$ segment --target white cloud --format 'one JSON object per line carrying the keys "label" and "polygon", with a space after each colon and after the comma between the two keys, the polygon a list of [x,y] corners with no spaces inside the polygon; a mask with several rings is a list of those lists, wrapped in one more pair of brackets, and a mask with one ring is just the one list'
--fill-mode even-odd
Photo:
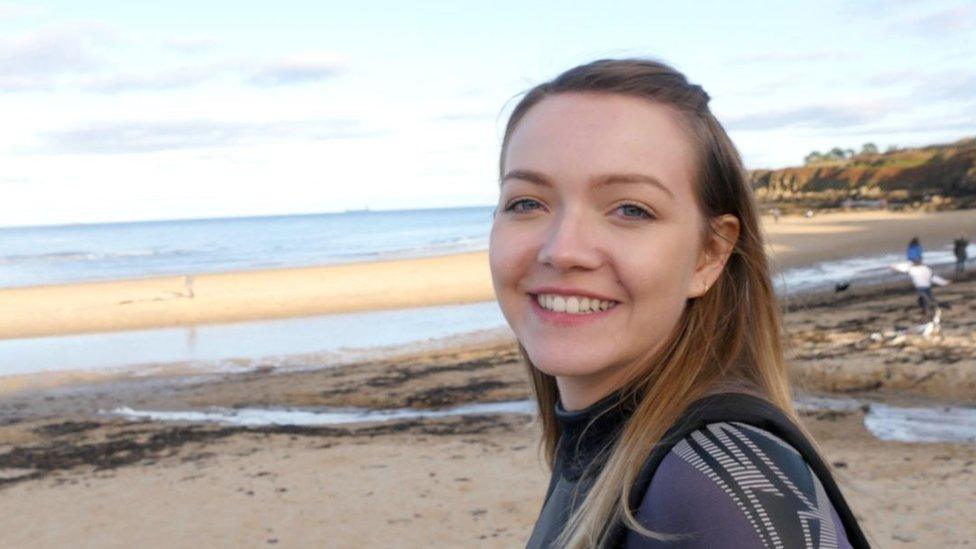
{"label": "white cloud", "polygon": [[734,63],[755,63],[759,64],[770,63],[788,63],[807,62],[830,61],[848,61],[857,57],[857,55],[850,52],[840,51],[821,51],[799,52],[777,51],[768,51],[764,52],[757,52],[733,56],[729,58],[729,62]]}
{"label": "white cloud", "polygon": [[82,81],[81,88],[86,91],[102,93],[116,93],[130,91],[141,91],[150,90],[154,91],[184,88],[195,86],[215,77],[215,72],[208,67],[199,66],[197,67],[184,67],[145,73],[117,73],[91,77]]}
{"label": "white cloud", "polygon": [[933,12],[919,13],[898,19],[891,24],[893,30],[907,30],[928,38],[944,38],[957,35],[963,35],[976,29],[976,8],[972,5],[961,5]]}
{"label": "white cloud", "polygon": [[780,110],[770,110],[726,117],[723,122],[728,128],[738,130],[766,130],[784,128],[839,128],[857,126],[883,119],[895,104],[891,102],[883,101],[841,104],[816,104],[799,106]]}
{"label": "white cloud", "polygon": [[865,82],[871,86],[880,87],[894,86],[910,82],[915,83],[920,77],[923,72],[916,68],[906,68],[900,69],[884,71],[866,77]]}
{"label": "white cloud", "polygon": [[0,74],[8,75],[23,74],[53,73],[91,70],[99,65],[98,56],[92,51],[94,46],[114,42],[117,35],[107,25],[96,23],[80,23],[28,32],[0,39]]}
{"label": "white cloud", "polygon": [[968,69],[943,71],[918,78],[914,95],[919,99],[932,102],[963,101],[976,101],[976,70]]}
{"label": "white cloud", "polygon": [[929,118],[908,123],[879,125],[872,125],[856,128],[845,128],[827,129],[821,132],[825,135],[884,135],[907,134],[920,134],[941,132],[947,135],[972,136],[973,130],[976,126],[976,114],[958,115],[936,118]]}
{"label": "white cloud", "polygon": [[864,82],[873,87],[901,87],[913,90],[910,96],[918,102],[932,103],[939,102],[971,101],[976,100],[976,70],[969,68],[960,68],[934,71],[916,67],[881,72],[867,77]]}
{"label": "white cloud", "polygon": [[102,65],[102,59],[95,50],[99,46],[112,43],[116,40],[116,33],[106,25],[92,22],[72,24],[26,32],[0,39],[0,91],[20,90],[35,87],[43,89],[50,87],[53,76],[90,72]]}
{"label": "white cloud", "polygon": [[173,36],[163,40],[164,46],[182,53],[192,54],[210,50],[216,46],[217,40],[207,36],[198,36],[186,35],[184,36]]}
{"label": "white cloud", "polygon": [[326,140],[377,135],[378,130],[368,128],[355,119],[335,119],[247,123],[204,120],[164,121],[136,121],[92,124],[72,129],[48,133],[43,136],[42,150],[57,153],[106,154],[139,153],[186,149],[230,147],[277,140]]}
{"label": "white cloud", "polygon": [[310,83],[332,78],[345,70],[346,66],[345,61],[334,55],[316,53],[312,54],[297,55],[250,67],[242,67],[251,72],[248,82],[257,86],[275,86]]}
{"label": "white cloud", "polygon": [[431,121],[436,122],[456,122],[460,123],[473,122],[496,121],[499,117],[498,113],[482,112],[453,112],[449,113],[435,115],[431,117]]}
{"label": "white cloud", "polygon": [[0,20],[7,19],[15,19],[40,14],[43,10],[36,6],[29,6],[22,4],[17,4],[9,2],[0,2]]}
{"label": "white cloud", "polygon": [[4,93],[30,91],[49,91],[55,87],[55,79],[49,75],[6,75],[0,74],[0,93]]}
{"label": "white cloud", "polygon": [[276,60],[240,59],[195,63],[185,63],[170,67],[160,67],[140,71],[104,69],[110,60],[95,55],[78,35],[63,32],[28,36],[0,44],[0,92],[50,90],[58,83],[88,92],[113,94],[134,91],[159,91],[191,88],[219,78],[236,78],[243,84],[264,88],[291,86],[333,79],[347,70],[347,64],[334,54],[318,54],[287,57]]}

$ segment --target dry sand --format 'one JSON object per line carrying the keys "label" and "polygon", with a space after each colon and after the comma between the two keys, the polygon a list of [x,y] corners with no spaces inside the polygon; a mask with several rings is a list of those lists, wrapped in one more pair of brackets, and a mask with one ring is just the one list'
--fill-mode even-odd
{"label": "dry sand", "polygon": [[190,296],[183,277],[171,277],[6,289],[0,291],[0,338],[31,337],[45,335],[134,329],[314,315],[367,310],[408,308],[421,306],[484,301],[493,299],[486,252],[425,258],[301,268],[195,275]]}
{"label": "dry sand", "polygon": [[[494,299],[485,251],[439,257],[303,268],[195,275],[192,299],[181,276],[0,290],[0,338],[11,338],[303,316],[356,311],[477,302]],[[921,236],[924,245],[932,249],[946,246],[958,232],[976,233],[976,209],[936,213],[869,212],[824,214],[812,218],[782,217],[779,222],[765,221],[772,261],[777,270],[834,259],[903,250],[911,236]]]}
{"label": "dry sand", "polygon": [[900,212],[882,211],[842,212],[819,214],[811,218],[799,216],[784,216],[777,222],[764,217],[763,226],[768,241],[773,247],[771,258],[774,268],[784,269],[859,256],[871,256],[891,252],[903,253],[912,237],[918,236],[926,250],[946,249],[959,233],[968,234],[971,241],[976,235],[976,209],[940,212]]}
{"label": "dry sand", "polygon": [[[157,410],[291,406],[442,407],[464,403],[520,400],[530,393],[513,341],[501,339],[432,351],[424,351],[333,368],[297,372],[264,367],[247,374],[203,376],[183,379],[141,378],[7,394],[0,401],[0,546],[197,547],[306,546],[521,547],[531,531],[549,478],[537,451],[538,429],[527,415],[467,416],[331,427],[254,427],[127,421],[97,412],[119,406]],[[913,325],[917,320],[910,288],[862,289],[850,295],[812,297],[802,304],[793,304],[785,319],[793,341],[789,356],[797,374],[809,387],[834,389],[846,396],[931,402],[946,393],[956,402],[976,403],[976,340],[965,337],[976,322],[976,311],[964,297],[976,290],[973,277],[940,289],[938,296],[952,305],[940,340],[926,341],[910,335],[901,343],[865,344],[874,331]],[[968,545],[976,536],[972,514],[976,506],[976,446],[971,444],[880,442],[863,427],[863,410],[807,413],[804,418],[837,471],[843,489],[877,547],[947,547]]]}

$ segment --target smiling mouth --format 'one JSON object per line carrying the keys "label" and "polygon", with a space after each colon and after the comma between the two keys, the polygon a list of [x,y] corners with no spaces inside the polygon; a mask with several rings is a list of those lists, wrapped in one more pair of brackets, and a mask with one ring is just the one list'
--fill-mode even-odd
{"label": "smiling mouth", "polygon": [[609,300],[601,300],[580,296],[568,296],[556,294],[530,294],[530,297],[534,299],[542,309],[553,312],[584,315],[606,311],[616,306],[620,302]]}

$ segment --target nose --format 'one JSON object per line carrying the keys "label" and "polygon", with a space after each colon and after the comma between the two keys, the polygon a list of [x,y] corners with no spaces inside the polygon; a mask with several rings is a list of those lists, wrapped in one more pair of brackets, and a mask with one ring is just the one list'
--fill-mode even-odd
{"label": "nose", "polygon": [[590,270],[598,268],[602,262],[602,256],[598,249],[595,232],[595,228],[588,223],[583,212],[565,211],[555,218],[547,232],[537,258],[540,263],[551,266],[559,270],[564,271],[575,269],[586,269]]}

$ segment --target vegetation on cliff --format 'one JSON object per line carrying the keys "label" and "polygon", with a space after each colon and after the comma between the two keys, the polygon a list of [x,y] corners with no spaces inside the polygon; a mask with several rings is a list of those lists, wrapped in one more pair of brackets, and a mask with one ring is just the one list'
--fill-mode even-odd
{"label": "vegetation on cliff", "polygon": [[890,149],[882,153],[872,144],[868,143],[858,152],[836,148],[825,153],[814,152],[806,157],[806,165],[775,170],[753,170],[748,173],[757,197],[764,204],[787,209],[802,208],[836,208],[848,206],[883,204],[893,208],[950,209],[976,207],[976,138],[968,138],[950,144],[934,145],[918,148]]}

